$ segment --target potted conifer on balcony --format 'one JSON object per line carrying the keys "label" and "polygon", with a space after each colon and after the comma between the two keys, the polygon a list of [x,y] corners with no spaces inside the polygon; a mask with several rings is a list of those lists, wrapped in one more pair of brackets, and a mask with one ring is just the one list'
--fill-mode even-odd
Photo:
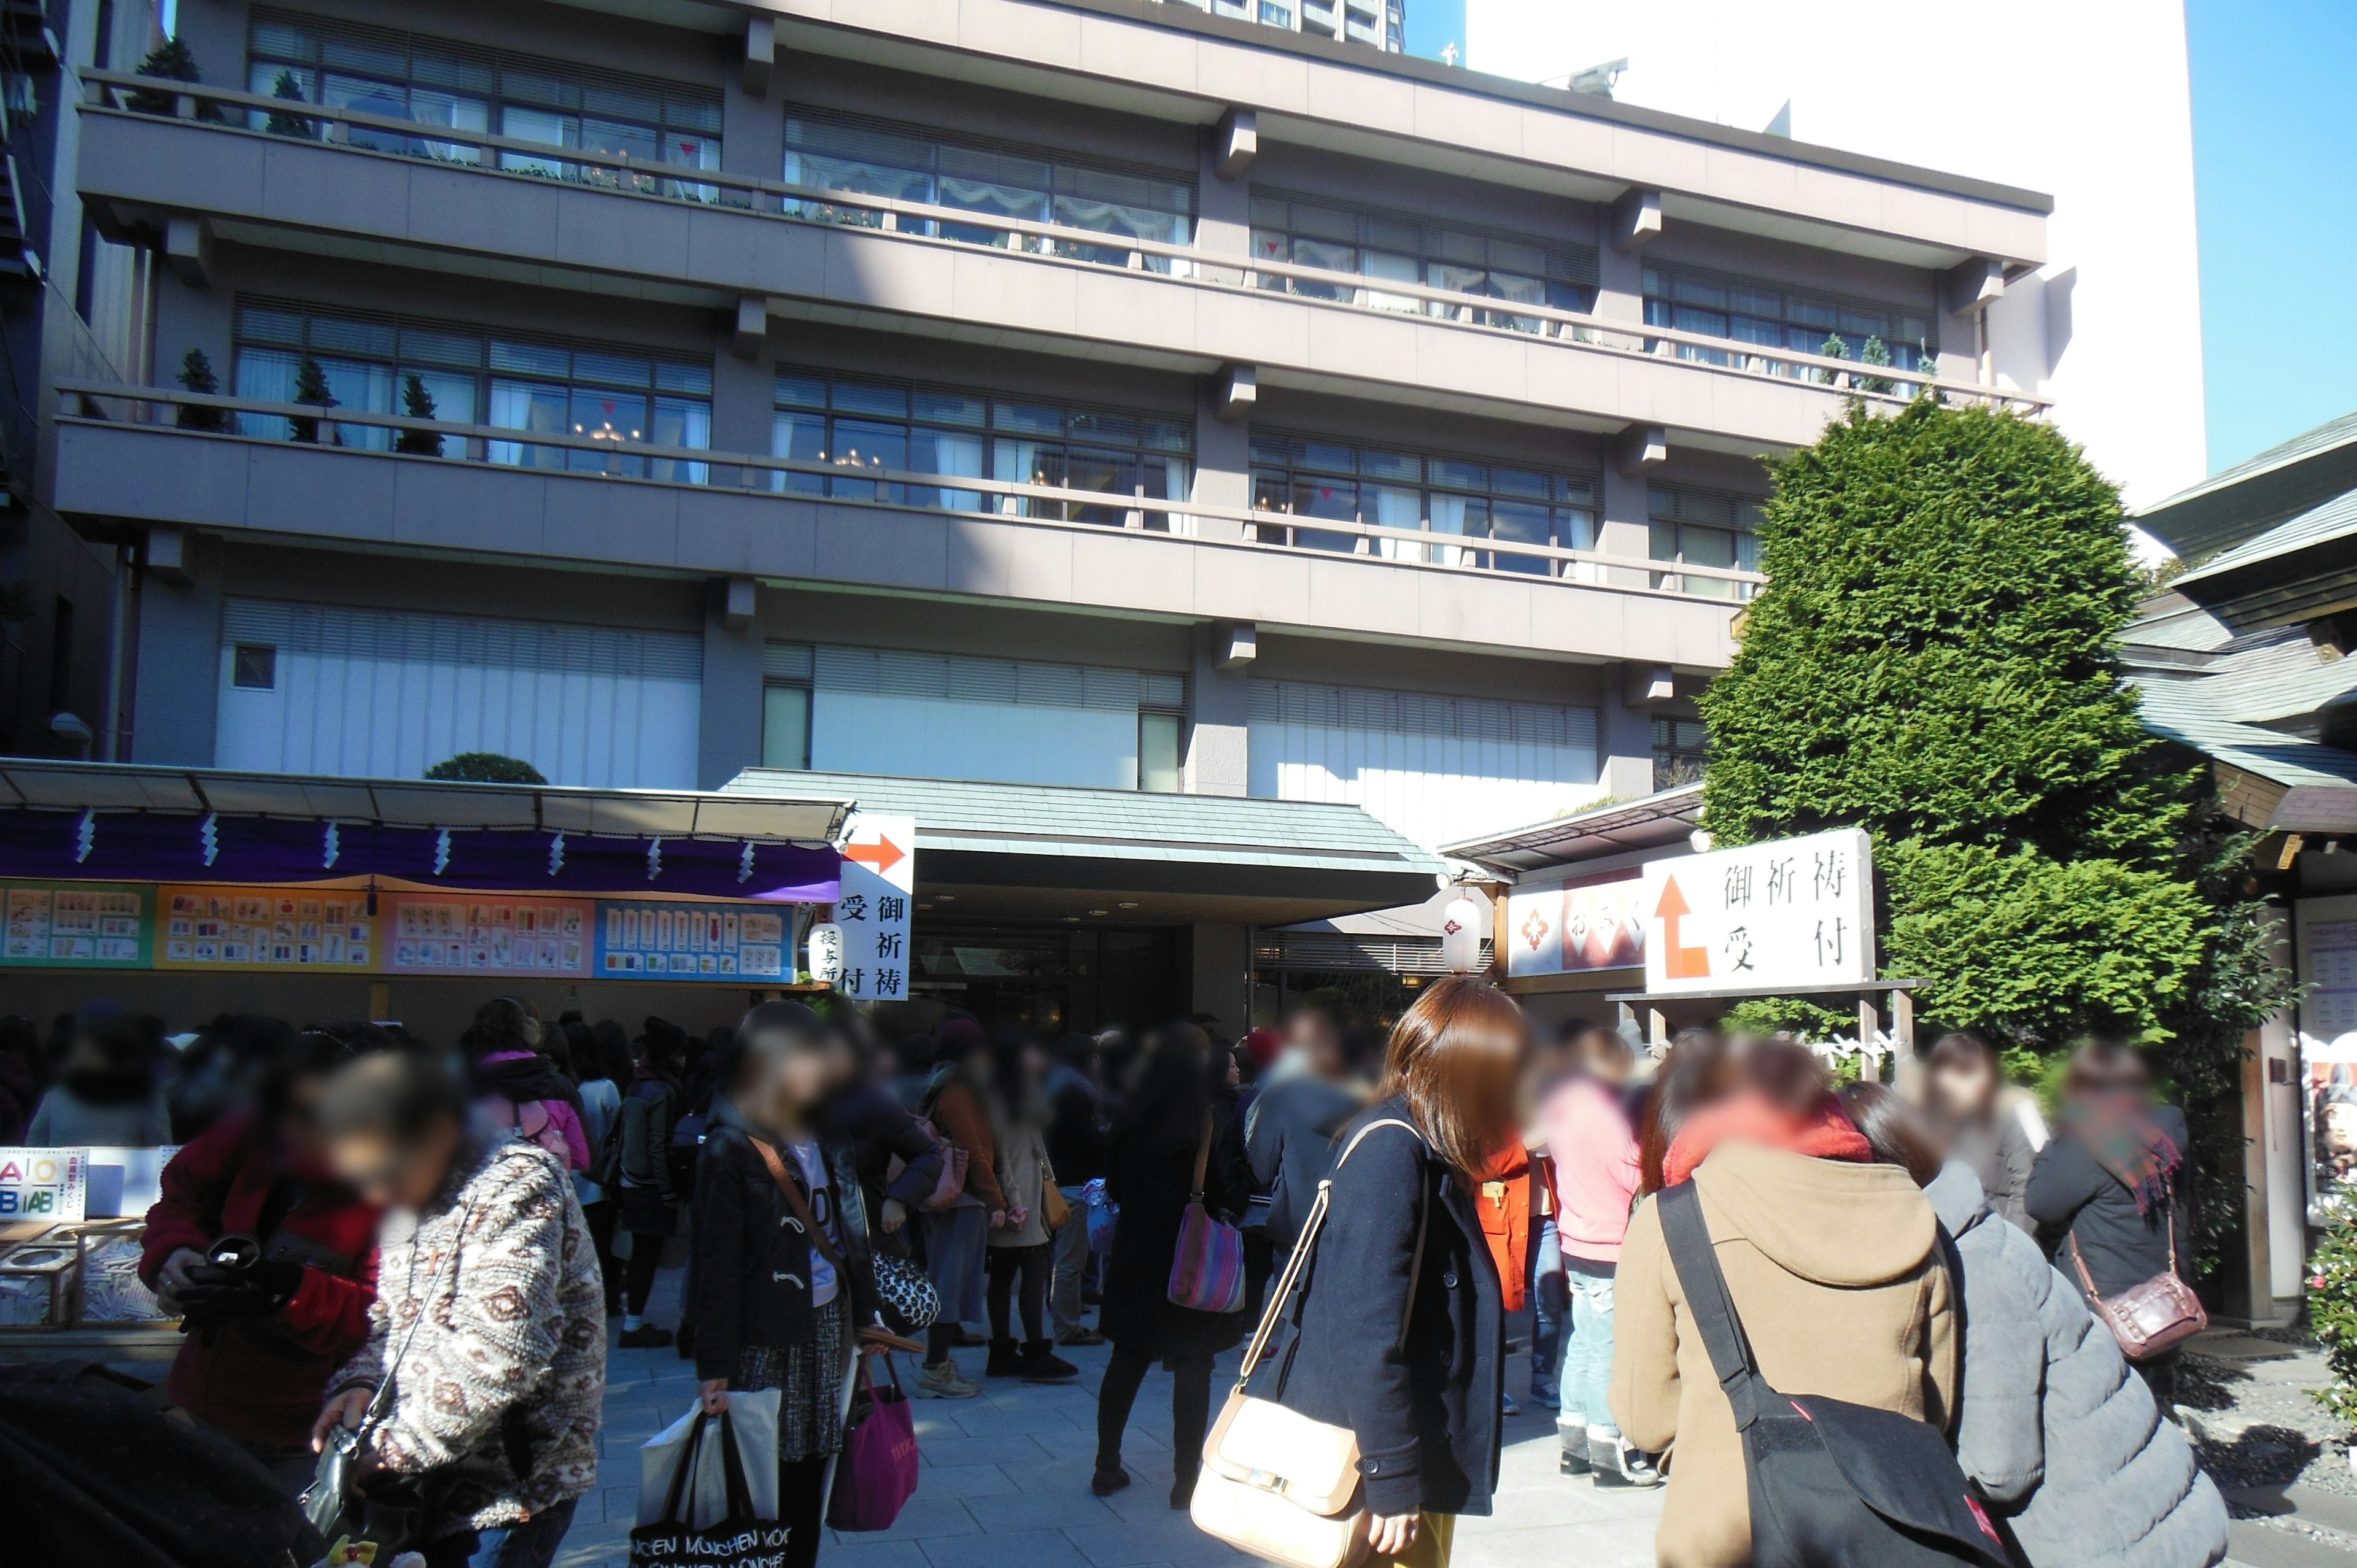
{"label": "potted conifer on balcony", "polygon": [[[434,398],[415,372],[406,374],[403,388],[404,414],[413,419],[432,420],[438,416]],[[443,455],[443,437],[439,433],[404,427],[395,438],[393,449],[399,453],[438,456]]]}
{"label": "potted conifer on balcony", "polygon": [[[306,353],[297,365],[294,402],[326,408],[337,407],[339,403],[329,390],[324,370],[315,358]],[[289,416],[289,439],[296,442],[316,444],[320,440],[320,421],[315,417]],[[339,435],[334,444],[341,445]]]}
{"label": "potted conifer on balcony", "polygon": [[[191,347],[186,354],[177,381],[188,391],[203,395],[218,395],[220,389],[218,376],[202,349]],[[226,412],[210,406],[182,404],[177,408],[176,424],[180,429],[220,433],[227,427]]]}

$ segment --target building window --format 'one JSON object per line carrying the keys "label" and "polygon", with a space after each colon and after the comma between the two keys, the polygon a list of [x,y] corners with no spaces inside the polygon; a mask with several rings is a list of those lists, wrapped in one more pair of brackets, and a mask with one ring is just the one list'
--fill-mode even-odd
{"label": "building window", "polygon": [[[414,376],[437,419],[610,441],[702,449],[710,446],[712,366],[619,346],[488,334],[477,328],[397,317],[347,314],[276,301],[241,301],[236,317],[235,392],[241,398],[295,403],[301,362],[307,355],[318,362],[337,406],[382,413],[409,413],[408,382]],[[321,422],[318,439],[347,446],[481,457],[496,463],[700,484],[709,478],[705,463],[493,440],[482,442],[480,452],[459,452],[448,437],[424,436],[426,446],[401,445],[399,434],[388,428]],[[241,435],[288,439],[291,422],[278,415],[239,414]]]}
{"label": "building window", "polygon": [[[1251,442],[1252,507],[1255,511],[1344,521],[1467,538],[1588,550],[1596,543],[1598,487],[1592,478],[1520,469],[1466,459],[1350,446],[1320,438],[1254,431]],[[1372,539],[1287,523],[1255,524],[1259,542],[1404,560],[1596,580],[1593,564],[1384,537]]]}
{"label": "building window", "polygon": [[232,669],[232,684],[236,689],[275,690],[276,660],[277,650],[274,645],[248,643],[235,644]]}
{"label": "building window", "polygon": [[[1758,571],[1758,526],[1761,506],[1757,500],[1721,493],[1656,486],[1649,490],[1649,556],[1653,561]],[[1749,600],[1756,585],[1723,577],[1672,573],[1650,574],[1651,587],[1713,598]]]}
{"label": "building window", "polygon": [[764,681],[761,745],[763,768],[801,770],[810,768],[813,685],[814,678],[814,650],[807,644],[774,642],[764,645]]}
{"label": "building window", "polygon": [[1170,712],[1140,711],[1138,721],[1138,789],[1151,792],[1178,792],[1181,789],[1181,714]]}
{"label": "building window", "polygon": [[[1078,162],[1059,152],[984,138],[956,138],[922,126],[823,111],[793,110],[787,116],[783,178],[790,183],[856,195],[873,195],[973,211],[981,219],[973,224],[902,218],[894,227],[901,231],[1006,249],[1056,254],[1108,265],[1171,273],[1173,258],[1138,253],[1117,242],[1102,245],[1009,234],[991,220],[1018,220],[1182,246],[1191,243],[1194,188],[1190,180],[1148,167]],[[786,212],[819,220],[874,227],[885,226],[883,213],[813,199],[788,199]]]}
{"label": "building window", "polygon": [[1652,722],[1653,789],[1662,790],[1695,783],[1702,779],[1707,757],[1707,733],[1701,720],[1655,716]]}
{"label": "building window", "polygon": [[[1647,325],[1761,346],[1771,350],[1817,354],[1826,352],[1828,341],[1838,340],[1845,357],[1863,359],[1869,339],[1879,339],[1896,371],[1915,371],[1931,356],[1935,372],[1937,343],[1928,312],[1696,270],[1648,265],[1643,269],[1644,313]],[[1810,379],[1825,373],[1769,361],[1738,349],[1720,351],[1692,345],[1676,345],[1676,356],[1695,361]]]}
{"label": "building window", "polygon": [[1384,292],[1380,282],[1402,282],[1579,313],[1594,310],[1598,262],[1593,247],[1551,245],[1525,238],[1432,225],[1412,215],[1377,213],[1285,194],[1255,192],[1251,206],[1253,255],[1259,259],[1355,274],[1372,280],[1361,288],[1275,276],[1262,276],[1262,287],[1319,298],[1536,333],[1544,328],[1540,318]]}
{"label": "building window", "polygon": [[[472,133],[483,133],[657,164],[716,170],[720,166],[722,94],[707,87],[612,72],[386,29],[258,8],[249,29],[248,88],[252,92]],[[709,202],[716,199],[716,188],[575,164],[557,157],[505,151],[496,160],[500,169]],[[349,142],[356,146],[459,164],[481,164],[485,154],[477,146],[352,127]],[[317,136],[323,124],[283,112],[253,111],[248,117],[253,129]]]}
{"label": "building window", "polygon": [[[879,468],[950,477],[975,477],[1161,500],[1183,499],[1189,495],[1192,431],[1182,422],[1146,414],[996,397],[982,393],[781,371],[776,380],[772,455],[851,469]],[[1172,532],[1173,514],[1111,504],[1101,506],[1012,497],[984,497],[980,491],[795,472],[771,472],[770,488],[794,493],[919,507],[1073,521]]]}
{"label": "building window", "polygon": [[53,601],[48,687],[48,714],[52,716],[70,711],[72,700],[75,629],[75,607],[70,600],[59,595]]}

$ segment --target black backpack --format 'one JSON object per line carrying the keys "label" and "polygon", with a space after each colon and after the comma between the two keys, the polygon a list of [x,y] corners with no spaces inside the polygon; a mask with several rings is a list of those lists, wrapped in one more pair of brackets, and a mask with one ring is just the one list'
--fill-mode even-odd
{"label": "black backpack", "polygon": [[2011,1560],[1938,1429],[1900,1413],[1813,1395],[1790,1396],[1773,1390],[1760,1375],[1715,1252],[1698,1196],[1688,1181],[1663,1190],[1657,1200],[1667,1249],[1718,1380],[1733,1408],[1746,1463],[1754,1568],[1944,1568],[1960,1563],[2007,1568]]}

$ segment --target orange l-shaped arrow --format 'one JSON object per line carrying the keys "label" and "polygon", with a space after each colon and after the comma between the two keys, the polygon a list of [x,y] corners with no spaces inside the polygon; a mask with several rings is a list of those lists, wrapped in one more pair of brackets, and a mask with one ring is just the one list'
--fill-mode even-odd
{"label": "orange l-shaped arrow", "polygon": [[856,844],[848,846],[842,852],[843,858],[869,865],[877,875],[886,875],[904,858],[904,851],[887,837],[880,835],[875,844]]}
{"label": "orange l-shaped arrow", "polygon": [[1666,878],[1655,911],[1663,921],[1664,975],[1670,979],[1708,978],[1711,972],[1708,948],[1680,946],[1680,918],[1692,912],[1674,876]]}

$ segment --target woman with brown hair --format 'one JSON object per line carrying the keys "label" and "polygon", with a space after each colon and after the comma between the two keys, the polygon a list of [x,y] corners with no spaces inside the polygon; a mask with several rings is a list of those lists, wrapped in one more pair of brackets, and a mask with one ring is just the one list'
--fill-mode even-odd
{"label": "woman with brown hair", "polygon": [[1254,1391],[1309,1418],[1354,1432],[1377,1557],[1432,1568],[1447,1563],[1457,1514],[1488,1514],[1498,1477],[1504,1359],[1501,1287],[1477,1208],[1476,1182],[1515,1124],[1516,1089],[1528,1040],[1521,1010],[1493,985],[1461,976],[1433,984],[1394,1027],[1376,1102],[1340,1132],[1328,1212],[1292,1316],[1291,1340],[1255,1372]]}

